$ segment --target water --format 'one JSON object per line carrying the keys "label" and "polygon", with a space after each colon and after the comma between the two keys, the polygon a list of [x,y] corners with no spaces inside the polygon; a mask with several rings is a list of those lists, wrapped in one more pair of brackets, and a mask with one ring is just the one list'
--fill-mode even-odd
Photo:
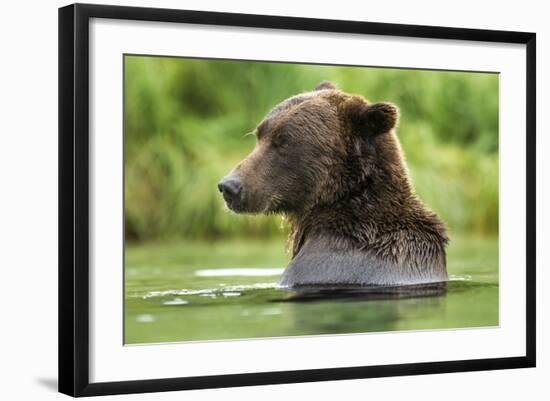
{"label": "water", "polygon": [[[445,329],[468,327],[498,326],[498,246],[495,239],[460,240],[449,252],[448,260],[450,276],[449,283],[418,286],[390,287],[317,287],[294,289],[280,287],[277,283],[283,269],[271,266],[249,267],[232,267],[227,264],[233,261],[269,263],[271,253],[265,244],[245,245],[245,251],[233,252],[235,243],[219,245],[205,244],[202,253],[200,245],[180,245],[131,248],[127,251],[125,319],[125,340],[126,344],[237,339],[305,335],[379,332],[404,330]],[[204,268],[196,265],[200,262],[210,265]],[[273,248],[273,255],[278,255],[277,248]],[[260,249],[268,249],[263,255]]]}

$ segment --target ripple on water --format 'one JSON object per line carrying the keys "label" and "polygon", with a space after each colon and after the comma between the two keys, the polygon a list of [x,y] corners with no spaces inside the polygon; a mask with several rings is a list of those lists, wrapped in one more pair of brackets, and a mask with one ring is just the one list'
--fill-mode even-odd
{"label": "ripple on water", "polygon": [[[254,300],[262,302],[273,301],[297,302],[312,301],[319,301],[344,298],[362,299],[366,300],[438,296],[445,294],[447,289],[446,283],[433,283],[429,284],[389,287],[356,287],[352,286],[336,287],[324,287],[320,286],[297,288],[290,289],[275,282],[269,282],[244,285],[230,285],[220,284],[215,288],[193,289],[174,289],[159,291],[151,291],[143,295],[143,299],[157,299],[161,305],[172,306],[207,304],[218,302],[216,298],[225,299],[232,298],[239,299],[244,295],[251,295],[250,301]],[[246,276],[266,276],[280,273],[283,269],[270,268],[266,269],[258,268],[236,268],[232,269],[212,269],[196,270],[195,275],[205,277]],[[449,275],[449,282],[472,282],[472,275]],[[281,312],[269,309],[269,314],[277,314]],[[274,290],[276,291],[267,293],[262,290]]]}
{"label": "ripple on water", "polygon": [[222,296],[237,296],[241,295],[243,291],[269,289],[285,288],[276,283],[255,283],[257,284],[244,285],[222,286],[218,288],[198,289],[193,290],[187,289],[178,289],[158,291],[150,291],[143,295],[143,299],[173,296],[194,296],[215,297],[219,295]]}
{"label": "ripple on water", "polygon": [[188,301],[180,298],[174,298],[174,299],[163,301],[163,305],[185,305],[189,303]]}
{"label": "ripple on water", "polygon": [[155,319],[153,315],[149,314],[141,314],[136,316],[136,322],[143,323],[151,323],[155,321]]}
{"label": "ripple on water", "polygon": [[470,275],[449,275],[449,281],[470,281],[472,280],[472,276]]}

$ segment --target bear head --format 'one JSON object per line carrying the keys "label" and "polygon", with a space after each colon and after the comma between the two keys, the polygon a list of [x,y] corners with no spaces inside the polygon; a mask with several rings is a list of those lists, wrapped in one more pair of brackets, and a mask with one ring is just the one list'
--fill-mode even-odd
{"label": "bear head", "polygon": [[293,96],[274,107],[256,127],[256,145],[252,152],[231,171],[218,185],[228,208],[238,213],[277,213],[298,215],[319,205],[329,205],[357,191],[363,191],[377,180],[394,180],[398,178],[406,179],[400,148],[393,132],[398,120],[398,108],[390,103],[370,103],[361,96],[347,94],[339,90],[330,82],[322,82],[313,91]]}

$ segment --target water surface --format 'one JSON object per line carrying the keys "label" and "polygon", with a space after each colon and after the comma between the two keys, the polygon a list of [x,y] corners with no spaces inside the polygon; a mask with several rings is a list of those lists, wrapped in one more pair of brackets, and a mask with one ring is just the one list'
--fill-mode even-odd
{"label": "water surface", "polygon": [[311,335],[494,326],[498,326],[498,249],[496,239],[478,238],[474,239],[458,239],[449,249],[448,265],[450,276],[449,283],[418,286],[390,287],[315,287],[292,289],[281,287],[277,284],[283,268],[266,265],[274,261],[286,266],[280,243],[248,242],[228,242],[212,244],[184,243],[165,245],[152,245],[127,248],[125,275],[125,343],[129,344]]}

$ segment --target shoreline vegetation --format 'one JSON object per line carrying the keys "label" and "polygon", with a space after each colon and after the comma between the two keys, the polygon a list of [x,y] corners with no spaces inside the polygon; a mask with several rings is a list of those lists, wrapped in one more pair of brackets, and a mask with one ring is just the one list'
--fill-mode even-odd
{"label": "shoreline vegetation", "polygon": [[218,180],[255,147],[254,135],[247,135],[274,105],[291,95],[313,89],[321,80],[330,80],[343,90],[362,95],[371,101],[391,101],[400,107],[401,117],[397,132],[403,147],[414,186],[420,198],[446,222],[451,235],[496,235],[498,231],[498,74],[285,64],[128,56],[125,60],[125,234],[129,244],[189,239],[207,241],[242,238],[255,239],[286,238],[279,216],[236,216],[226,210],[216,187]]}

